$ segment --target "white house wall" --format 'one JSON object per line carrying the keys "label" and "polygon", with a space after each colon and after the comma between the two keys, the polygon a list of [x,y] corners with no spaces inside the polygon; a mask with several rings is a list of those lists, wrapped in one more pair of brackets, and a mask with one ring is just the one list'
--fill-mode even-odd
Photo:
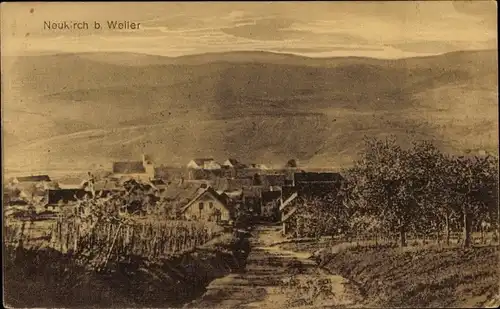
{"label": "white house wall", "polygon": [[187,164],[187,168],[195,169],[199,169],[201,168],[197,163],[192,160],[193,161],[191,161]]}
{"label": "white house wall", "polygon": [[216,170],[221,169],[221,165],[216,162],[212,161],[210,162],[205,162],[204,167],[204,169],[211,170]]}
{"label": "white house wall", "polygon": [[[229,211],[224,204],[207,193],[201,196],[185,210],[184,214],[187,219],[198,220],[209,221],[210,217],[213,213],[215,209],[219,209],[221,214],[221,218],[219,219],[226,221],[230,220],[230,215]],[[203,210],[200,211],[199,207],[199,203],[203,203]],[[212,207],[210,207],[210,203],[214,203]]]}

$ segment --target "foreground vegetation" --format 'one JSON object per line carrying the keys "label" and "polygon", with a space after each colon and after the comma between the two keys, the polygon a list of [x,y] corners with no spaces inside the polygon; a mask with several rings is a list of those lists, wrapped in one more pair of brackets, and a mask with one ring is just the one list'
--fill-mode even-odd
{"label": "foreground vegetation", "polygon": [[124,195],[98,196],[93,192],[93,197],[83,199],[70,211],[61,212],[55,220],[38,220],[36,214],[26,220],[8,219],[4,241],[5,280],[6,302],[9,306],[22,307],[55,307],[94,306],[107,307],[140,306],[178,306],[202,293],[207,283],[243,266],[247,253],[242,253],[242,241],[238,235],[233,235],[215,223],[173,220],[151,214],[144,215],[144,206],[149,206],[147,199],[141,201],[140,194],[133,196],[134,187]]}
{"label": "foreground vegetation", "polygon": [[[288,226],[293,238],[314,237],[317,241],[281,245],[292,250],[313,252],[321,266],[354,282],[365,298],[364,307],[482,307],[498,297],[499,263],[498,247],[500,210],[498,202],[498,158],[486,155],[473,157],[446,155],[428,141],[415,142],[408,148],[401,147],[393,137],[384,140],[367,139],[359,160],[342,174],[344,180],[337,186],[331,187],[324,196],[314,197],[305,195],[299,198],[297,211]],[[330,237],[330,241],[324,242],[324,236]]]}
{"label": "foreground vegetation", "polygon": [[498,281],[499,277],[498,262],[498,248],[490,247],[469,248],[465,250],[458,248],[409,248],[405,250],[399,248],[379,247],[354,247],[335,253],[325,255],[321,262],[323,266],[332,272],[340,274],[356,283],[364,294],[367,306],[373,307],[481,307],[498,294]]}
{"label": "foreground vegetation", "polygon": [[371,242],[351,243],[328,240],[312,240],[300,242],[290,242],[279,245],[282,249],[311,253],[313,259],[317,261],[318,265],[333,274],[338,274],[349,280],[361,294],[362,307],[374,308],[401,307],[413,308],[418,307],[492,307],[491,302],[499,299],[498,289],[500,253],[498,246],[475,246],[465,249],[460,246],[428,245],[415,244],[402,248],[396,243],[382,245]]}
{"label": "foreground vegetation", "polygon": [[35,248],[31,249],[4,247],[4,267],[5,273],[4,288],[5,304],[11,307],[136,307],[177,307],[202,294],[206,285],[215,278],[221,277],[239,269],[244,262],[240,256],[234,254],[236,249],[230,246],[237,243],[237,239],[225,239],[220,244],[214,238],[210,245],[203,246],[202,250],[196,249],[153,261],[143,256],[133,255],[123,256],[124,259],[109,261],[104,269],[96,269],[84,263],[70,252],[65,253],[49,248]]}
{"label": "foreground vegetation", "polygon": [[365,148],[357,162],[343,173],[344,180],[339,186],[330,188],[323,197],[300,197],[297,214],[290,224],[289,229],[295,237],[313,236],[340,235],[355,237],[397,239],[402,247],[408,244],[408,235],[425,239],[434,238],[449,245],[452,233],[461,231],[463,235],[461,241],[466,248],[472,244],[472,231],[489,232],[496,229],[495,238],[498,242],[499,231],[498,182],[498,159],[490,156],[474,157],[459,157],[447,155],[441,152],[431,143],[426,141],[416,142],[409,148],[402,148],[393,137],[384,140],[366,139]]}

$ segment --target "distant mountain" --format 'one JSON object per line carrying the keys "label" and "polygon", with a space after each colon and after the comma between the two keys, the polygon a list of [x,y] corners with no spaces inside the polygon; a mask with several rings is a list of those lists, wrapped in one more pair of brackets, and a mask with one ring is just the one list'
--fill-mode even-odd
{"label": "distant mountain", "polygon": [[242,160],[281,164],[293,157],[310,166],[342,166],[352,161],[360,147],[364,135],[383,136],[393,133],[406,142],[413,138],[433,139],[444,150],[458,152],[482,150],[498,151],[497,51],[472,52],[456,52],[437,56],[394,60],[349,57],[341,58],[310,58],[293,55],[262,52],[238,52],[206,54],[174,58],[126,53],[96,53],[64,54],[3,58],[4,122],[7,164],[17,169],[31,166],[57,168],[103,164],[112,160],[136,157],[146,150],[164,164],[184,164],[193,156],[237,157]]}

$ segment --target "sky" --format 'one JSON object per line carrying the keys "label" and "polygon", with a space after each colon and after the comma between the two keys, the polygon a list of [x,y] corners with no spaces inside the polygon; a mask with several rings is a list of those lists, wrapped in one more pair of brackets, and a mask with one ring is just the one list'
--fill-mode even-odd
{"label": "sky", "polygon": [[[497,48],[497,4],[493,1],[444,1],[374,2],[353,2],[195,2],[89,3],[76,2],[54,3],[1,3],[1,25],[2,55],[40,54],[58,52],[89,52],[104,51],[141,53],[168,56],[178,56],[211,52],[220,52],[248,50],[259,50],[297,54],[311,57],[360,56],[379,58],[398,58],[438,54],[453,51]],[[54,30],[44,29],[44,22],[86,22],[90,25],[89,29]],[[140,23],[139,30],[115,30],[107,29],[106,23],[113,20]],[[93,29],[94,20],[104,25],[101,29]]]}

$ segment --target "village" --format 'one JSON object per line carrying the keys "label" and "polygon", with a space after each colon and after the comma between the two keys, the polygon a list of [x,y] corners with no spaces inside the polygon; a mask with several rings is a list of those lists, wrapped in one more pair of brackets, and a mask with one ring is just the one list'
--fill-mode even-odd
{"label": "village", "polygon": [[498,127],[498,22],[496,1],[470,1],[300,1],[205,3],[176,2],[112,3],[5,3],[2,7],[2,67],[3,225],[2,260],[4,308],[215,308],[241,309],[380,308],[500,308],[500,227]]}
{"label": "village", "polygon": [[[248,213],[253,219],[274,224],[281,224],[283,233],[287,233],[286,224],[293,216],[297,209],[297,197],[306,196],[310,198],[322,196],[339,188],[342,178],[338,172],[306,171],[298,168],[296,159],[291,159],[280,169],[270,168],[263,164],[246,164],[231,158],[220,163],[212,158],[196,158],[188,162],[184,168],[175,168],[155,165],[148,155],[143,154],[140,161],[129,161],[113,162],[111,171],[94,175],[91,171],[84,177],[69,177],[54,179],[49,175],[34,175],[14,177],[9,180],[4,191],[4,212],[7,217],[21,218],[29,214],[48,219],[56,217],[58,213],[72,208],[81,200],[93,197],[105,197],[113,194],[126,196],[131,184],[138,186],[145,192],[141,207],[154,211],[162,201],[168,201],[179,206],[175,215],[168,214],[166,219],[198,221],[212,221],[222,225],[233,225],[238,211]],[[127,212],[126,206],[122,211]]]}
{"label": "village", "polygon": [[[497,269],[491,261],[497,257],[498,235],[497,158],[487,156],[459,157],[442,155],[432,144],[422,141],[401,153],[396,140],[366,140],[366,149],[353,167],[338,171],[301,168],[296,159],[290,159],[280,167],[259,163],[245,163],[233,158],[218,160],[208,157],[189,160],[183,167],[158,166],[149,155],[143,154],[140,160],[110,162],[110,170],[88,171],[86,175],[59,177],[42,173],[11,178],[4,186],[5,249],[9,257],[9,278],[30,278],[32,290],[17,289],[16,285],[25,285],[24,281],[10,280],[10,289],[25,299],[50,304],[70,304],[87,303],[94,287],[76,288],[84,277],[92,283],[118,281],[119,285],[111,288],[115,295],[109,300],[105,293],[98,292],[95,303],[135,302],[153,307],[185,305],[189,308],[207,307],[214,304],[231,308],[237,303],[259,302],[254,288],[273,287],[264,293],[269,302],[278,301],[280,309],[297,303],[318,306],[322,304],[338,304],[337,295],[345,298],[345,305],[358,304],[401,302],[406,294],[388,284],[382,288],[391,290],[391,298],[381,298],[375,293],[367,297],[350,281],[370,277],[365,286],[373,290],[380,287],[380,276],[389,277],[402,270],[405,280],[416,286],[442,265],[441,279],[431,279],[429,285],[447,289],[449,275],[463,277],[455,282],[457,292],[471,281],[470,276],[480,277],[477,289],[485,289],[487,296],[477,302],[486,305],[497,302],[496,289]],[[56,293],[43,294],[49,281],[37,273],[49,273],[53,280],[63,280],[68,287]],[[464,197],[461,187],[464,182],[478,189]],[[49,271],[50,265],[70,270],[70,276]],[[393,268],[393,259],[415,266]],[[416,295],[408,301],[418,306],[423,301]],[[457,303],[458,296],[447,297],[447,303]],[[434,163],[435,169],[414,167]],[[233,291],[232,296],[216,296],[228,290]],[[32,297],[36,292],[49,298]],[[425,304],[432,304],[434,298],[428,297]],[[471,262],[466,257],[472,254],[476,262]],[[65,299],[66,292],[77,296]],[[135,295],[128,295],[132,285]],[[397,189],[403,194],[392,194]]]}

